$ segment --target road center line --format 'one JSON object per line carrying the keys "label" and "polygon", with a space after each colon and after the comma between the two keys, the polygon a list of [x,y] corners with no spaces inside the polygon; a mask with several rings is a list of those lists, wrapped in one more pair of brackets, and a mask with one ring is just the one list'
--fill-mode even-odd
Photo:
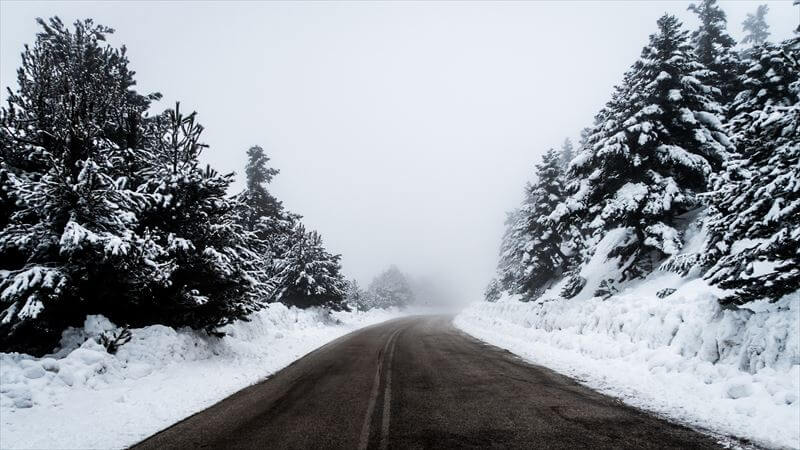
{"label": "road center line", "polygon": [[388,437],[391,407],[391,370],[393,357],[396,346],[397,336],[400,331],[399,329],[393,336],[394,339],[391,346],[386,364],[386,373],[384,393],[384,398],[381,433],[380,449],[386,449],[388,445]]}
{"label": "road center line", "polygon": [[376,371],[366,413],[363,424],[358,446],[359,450],[366,450],[369,441],[370,429],[370,424],[375,407],[377,399],[380,383],[380,376],[382,371],[383,361],[387,351],[394,338],[400,330],[398,329],[388,339],[379,357]]}

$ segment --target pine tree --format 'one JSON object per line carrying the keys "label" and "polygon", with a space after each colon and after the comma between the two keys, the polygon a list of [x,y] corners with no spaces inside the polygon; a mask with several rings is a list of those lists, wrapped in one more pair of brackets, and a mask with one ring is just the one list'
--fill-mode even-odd
{"label": "pine tree", "polygon": [[678,251],[682,245],[680,233],[675,227],[678,216],[699,205],[697,194],[705,190],[710,173],[721,166],[731,147],[719,118],[723,108],[711,97],[715,90],[702,82],[708,71],[697,60],[688,41],[688,34],[674,16],[665,15],[658,20],[659,31],[650,36],[650,43],[642,50],[642,59],[633,65],[605,108],[596,116],[596,125],[586,147],[572,162],[570,196],[558,210],[561,222],[586,224],[586,233],[593,236],[588,245],[595,243],[609,230],[620,227],[626,228],[636,237],[614,251],[610,256],[620,256],[623,263],[623,278],[643,276],[655,261]]}
{"label": "pine tree", "polygon": [[87,314],[104,314],[117,323],[139,326],[155,323],[213,330],[256,309],[268,290],[268,275],[260,263],[252,233],[241,226],[235,202],[225,196],[233,177],[198,167],[202,127],[195,122],[195,115],[183,116],[177,108],[155,117],[147,115],[150,102],[159,98],[157,94],[144,96],[133,91],[134,82],[124,50],[103,43],[112,30],[87,20],[76,22],[72,32],[56,17],[47,22],[39,21],[42,28],[33,47],[26,47],[18,75],[19,89],[9,94],[8,105],[0,114],[0,179],[3,183],[3,202],[13,203],[12,211],[3,216],[0,240],[0,348],[38,352],[50,351],[65,327],[80,324]]}
{"label": "pine tree", "polygon": [[3,203],[12,207],[5,211],[0,238],[0,347],[40,352],[48,350],[66,326],[79,324],[87,312],[101,312],[137,297],[154,273],[144,238],[136,233],[137,216],[149,199],[136,189],[140,180],[136,172],[146,159],[138,149],[145,145],[150,121],[145,114],[150,102],[160,97],[156,94],[142,96],[132,89],[135,83],[124,51],[104,44],[106,36],[114,31],[89,20],[75,22],[73,32],[57,18],[37,21],[42,28],[33,47],[25,47],[17,77],[18,91],[9,93],[8,105],[0,114],[0,179],[3,183]]}
{"label": "pine tree", "polygon": [[727,21],[725,12],[717,5],[717,0],[703,0],[697,4],[691,4],[688,9],[696,14],[700,22],[699,28],[691,34],[691,38],[695,54],[699,62],[712,72],[706,79],[706,83],[719,89],[720,93],[718,99],[723,106],[728,105],[733,99],[741,88],[738,82],[738,75],[741,71],[741,64],[737,55],[733,50],[736,44],[735,40],[726,32]]}
{"label": "pine tree", "polygon": [[[711,211],[708,226],[710,234],[703,258],[711,267],[706,276],[710,281],[734,292],[720,301],[726,305],[740,305],[756,299],[767,298],[773,301],[795,290],[800,282],[800,80],[800,38],[794,38],[779,46],[765,45],[757,49],[744,83],[753,90],[737,97],[735,109],[739,113],[730,125],[737,149],[736,155],[716,179],[710,199]],[[761,76],[766,70],[771,74],[766,79]]]}
{"label": "pine tree", "polygon": [[220,326],[242,317],[258,308],[267,294],[265,284],[269,276],[262,264],[255,236],[241,225],[236,200],[227,198],[227,191],[233,180],[233,174],[221,175],[209,167],[200,168],[199,155],[207,146],[200,142],[203,127],[196,122],[196,112],[183,116],[178,105],[160,116],[158,122],[159,141],[150,157],[154,164],[145,173],[146,182],[140,189],[154,199],[142,216],[139,228],[153,250],[153,263],[159,267],[159,275],[153,279],[152,296],[139,301],[124,315],[141,323],[158,322],[172,326],[188,326],[213,331]]}
{"label": "pine tree", "polygon": [[561,155],[560,155],[562,167],[565,169],[569,166],[569,164],[574,157],[574,151],[572,141],[568,138],[566,138],[563,143],[561,149]]}
{"label": "pine tree", "polygon": [[[268,191],[267,186],[280,171],[268,166],[269,159],[262,148],[258,146],[253,146],[247,151],[248,161],[246,168],[246,189],[235,197],[236,204],[237,222],[251,235],[251,242],[250,247],[258,256],[265,275],[270,280],[266,283],[272,286],[277,270],[276,261],[281,258],[290,246],[288,242],[292,234],[296,221],[294,216],[284,210],[282,204]],[[270,294],[265,296],[267,300],[275,300],[271,296],[275,293],[272,289]]]}
{"label": "pine tree", "polygon": [[755,13],[748,13],[746,19],[742,22],[743,30],[746,34],[742,41],[743,44],[749,44],[753,47],[766,43],[770,35],[769,28],[765,18],[769,8],[767,4],[759,5]]}
{"label": "pine tree", "polygon": [[275,298],[282,303],[303,308],[315,306],[322,306],[335,309],[342,308],[346,292],[346,282],[341,274],[340,255],[332,255],[325,250],[320,235],[315,231],[307,232],[303,224],[298,224],[295,228],[290,247],[278,262],[277,285],[277,293]]}

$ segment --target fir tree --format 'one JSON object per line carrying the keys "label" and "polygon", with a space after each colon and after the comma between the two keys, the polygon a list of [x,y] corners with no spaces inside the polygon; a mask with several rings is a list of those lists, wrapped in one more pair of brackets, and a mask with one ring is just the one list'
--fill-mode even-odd
{"label": "fir tree", "polygon": [[607,231],[619,227],[628,228],[636,237],[610,255],[619,256],[624,264],[623,278],[642,276],[656,260],[677,252],[682,245],[680,233],[675,227],[676,217],[699,205],[697,194],[705,190],[710,173],[722,165],[731,147],[719,118],[723,108],[710,96],[715,90],[702,82],[708,71],[696,59],[688,40],[688,34],[674,16],[665,15],[658,20],[659,31],[651,36],[649,44],[643,49],[642,58],[631,68],[605,108],[596,116],[596,125],[586,147],[572,162],[570,197],[558,210],[557,219],[569,223],[585,223],[594,243]]}
{"label": "fir tree", "polygon": [[[759,94],[744,93],[737,98],[735,109],[739,114],[730,124],[737,148],[737,154],[716,179],[710,199],[711,210],[708,226],[710,234],[703,260],[712,266],[705,276],[713,283],[735,291],[720,302],[727,305],[740,305],[756,299],[767,298],[773,301],[795,290],[800,282],[800,80],[800,37],[777,46],[765,45],[758,49],[746,77],[757,77],[745,82]],[[767,79],[760,77],[768,62],[770,75]],[[760,83],[769,83],[769,89]]]}
{"label": "fir tree", "polygon": [[567,257],[562,250],[562,238],[556,227],[558,225],[549,216],[563,199],[563,161],[559,152],[551,149],[543,157],[542,162],[536,166],[536,181],[526,187],[526,196],[520,208],[510,215],[501,250],[501,257],[498,266],[498,281],[502,290],[530,299],[538,297],[550,283],[561,275],[568,262]]}
{"label": "fir tree", "polygon": [[734,134],[745,131],[761,111],[770,106],[790,106],[796,102],[796,95],[791,92],[790,83],[796,75],[792,62],[792,55],[790,45],[785,44],[781,46],[765,44],[755,48],[751,51],[750,63],[740,78],[742,88],[730,110],[731,119],[729,129]]}
{"label": "fir tree", "polygon": [[705,82],[719,89],[720,93],[719,100],[722,105],[729,105],[740,89],[738,78],[741,69],[737,54],[732,50],[737,42],[726,32],[727,22],[725,13],[717,4],[717,0],[703,0],[697,4],[691,4],[688,9],[696,14],[700,22],[699,28],[692,33],[691,38],[698,61],[711,71]]}
{"label": "fir tree", "polygon": [[[529,217],[519,208],[507,214],[505,222],[505,230],[501,241],[499,258],[497,268],[497,276],[496,281],[501,291],[512,293],[520,292],[524,276],[529,236]],[[526,187],[526,201],[527,197],[528,187]]]}
{"label": "fir tree", "polygon": [[343,307],[343,303],[346,293],[346,282],[340,272],[340,255],[333,255],[327,252],[323,246],[321,236],[315,231],[307,232],[301,223],[295,227],[290,247],[277,263],[277,293],[274,297],[279,301],[288,305],[304,308],[314,306],[323,306],[336,309]]}
{"label": "fir tree", "polygon": [[746,19],[742,22],[743,30],[746,34],[742,41],[743,44],[749,44],[753,47],[766,43],[770,34],[768,25],[765,19],[768,9],[768,5],[765,4],[759,5],[755,13],[748,13]]}

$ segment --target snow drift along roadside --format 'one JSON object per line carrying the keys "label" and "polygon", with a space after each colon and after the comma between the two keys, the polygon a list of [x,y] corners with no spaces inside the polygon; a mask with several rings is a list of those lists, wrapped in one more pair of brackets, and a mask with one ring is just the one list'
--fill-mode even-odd
{"label": "snow drift along roadside", "polygon": [[120,448],[128,446],[266,377],[320,346],[355,329],[400,316],[397,311],[338,312],[329,317],[322,310],[300,310],[279,304],[273,304],[250,316],[250,322],[240,321],[226,327],[226,337],[214,338],[189,330],[178,330],[158,325],[132,330],[132,340],[112,355],[96,342],[96,337],[115,326],[102,316],[88,316],[84,328],[66,331],[61,343],[65,348],[43,359],[16,353],[0,353],[0,448]]}
{"label": "snow drift along roadside", "polygon": [[[541,301],[525,303],[506,297],[496,303],[476,303],[456,317],[455,325],[475,337],[518,354],[530,361],[569,375],[589,386],[638,407],[659,413],[681,422],[773,447],[800,448],[800,292],[785,297],[778,303],[753,305],[753,310],[722,310],[717,302],[719,291],[701,280],[683,281],[675,274],[659,272],[654,274],[642,283],[606,300],[599,298]],[[661,289],[677,286],[679,290],[662,300],[655,294]]]}

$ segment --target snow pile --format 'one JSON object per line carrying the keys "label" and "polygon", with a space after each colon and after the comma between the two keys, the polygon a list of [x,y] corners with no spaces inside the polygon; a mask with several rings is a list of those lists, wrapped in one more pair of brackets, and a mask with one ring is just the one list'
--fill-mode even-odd
{"label": "snow pile", "polygon": [[[530,360],[574,377],[591,387],[620,398],[630,404],[662,414],[689,425],[743,438],[768,446],[799,448],[800,441],[800,290],[774,303],[755,303],[748,309],[732,310],[721,309],[716,299],[724,293],[699,279],[688,281],[673,273],[656,272],[644,280],[605,300],[598,297],[568,300],[560,299],[523,303],[507,296],[494,303],[477,303],[455,318],[456,326],[484,341],[505,348]],[[671,288],[677,290],[663,299],[657,293],[669,293]]]}
{"label": "snow pile", "polygon": [[101,335],[115,329],[114,325],[102,316],[89,316],[83,328],[64,332],[61,350],[42,359],[16,353],[0,353],[0,448],[120,448],[128,446],[264,378],[318,347],[352,330],[399,316],[398,311],[337,312],[330,315],[321,310],[300,310],[279,304],[272,304],[251,316],[249,322],[240,321],[226,327],[226,337],[216,338],[189,330],[178,330],[158,325],[132,330],[132,339],[111,356],[98,342]]}

